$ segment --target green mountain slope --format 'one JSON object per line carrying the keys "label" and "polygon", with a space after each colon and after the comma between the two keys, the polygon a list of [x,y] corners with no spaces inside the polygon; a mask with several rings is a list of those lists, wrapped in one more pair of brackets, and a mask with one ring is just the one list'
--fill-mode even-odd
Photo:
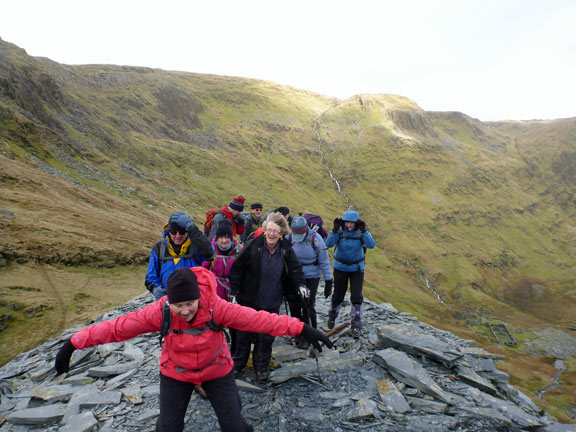
{"label": "green mountain slope", "polygon": [[[147,256],[170,212],[184,209],[201,225],[206,209],[226,203],[239,192],[269,208],[285,204],[293,210],[320,213],[328,223],[350,206],[358,210],[376,238],[377,248],[368,252],[365,294],[373,300],[389,302],[431,323],[508,355],[508,368],[519,386],[531,395],[547,385],[553,360],[525,354],[525,330],[546,327],[567,331],[576,313],[576,118],[548,121],[482,123],[461,113],[425,112],[409,99],[393,95],[360,95],[344,101],[265,81],[117,66],[65,66],[46,59],[29,57],[23,50],[0,39],[0,228],[3,283],[1,313],[13,316],[0,336],[6,340],[18,339],[15,323],[32,327],[37,321],[24,318],[13,305],[33,305],[43,298],[45,326],[33,343],[79,320],[87,319],[141,291]],[[496,342],[482,323],[506,322],[520,344],[514,348]],[[572,359],[562,385],[550,403],[566,411],[566,395],[576,390],[575,363]],[[125,295],[116,291],[124,270],[126,276]],[[105,283],[107,271],[115,273],[114,285]],[[26,345],[16,344],[4,361]],[[82,298],[83,310],[78,312],[78,298]],[[46,277],[36,281],[38,271]]]}

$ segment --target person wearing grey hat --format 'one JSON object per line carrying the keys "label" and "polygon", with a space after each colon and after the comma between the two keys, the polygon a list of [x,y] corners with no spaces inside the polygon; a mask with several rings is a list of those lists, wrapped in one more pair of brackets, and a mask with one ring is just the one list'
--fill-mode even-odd
{"label": "person wearing grey hat", "polygon": [[364,221],[360,219],[357,211],[349,210],[340,218],[334,219],[334,225],[326,241],[326,246],[330,248],[335,246],[333,266],[334,270],[334,292],[332,296],[327,323],[328,328],[333,329],[349,284],[350,284],[351,318],[351,333],[354,338],[359,338],[362,327],[362,309],[363,299],[362,295],[364,276],[366,249],[373,249],[376,244]]}
{"label": "person wearing grey hat", "polygon": [[[287,238],[292,241],[292,247],[302,265],[305,276],[305,281],[306,285],[310,291],[310,297],[308,303],[304,305],[294,303],[290,303],[292,316],[303,317],[304,321],[315,327],[317,326],[315,307],[316,296],[321,276],[324,278],[324,294],[325,298],[329,297],[332,290],[332,272],[326,246],[321,236],[309,228],[307,221],[303,216],[297,216],[292,220],[291,227],[291,233]],[[304,349],[308,348],[307,343],[300,338],[296,338],[296,343],[299,348]]]}

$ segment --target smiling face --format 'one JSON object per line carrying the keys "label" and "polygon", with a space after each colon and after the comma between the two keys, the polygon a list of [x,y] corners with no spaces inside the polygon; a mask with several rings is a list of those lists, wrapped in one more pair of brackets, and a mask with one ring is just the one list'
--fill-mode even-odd
{"label": "smiling face", "polygon": [[168,232],[172,241],[175,245],[179,246],[183,244],[186,239],[188,235],[186,231],[177,231],[173,230]]}
{"label": "smiling face", "polygon": [[173,312],[178,316],[184,319],[189,322],[193,319],[197,312],[199,304],[199,300],[192,300],[190,301],[181,302],[177,303],[174,303],[170,305]]}
{"label": "smiling face", "polygon": [[350,231],[352,231],[355,227],[356,223],[354,222],[349,221],[345,221],[345,227]]}
{"label": "smiling face", "polygon": [[273,249],[278,243],[278,242],[282,237],[281,230],[280,226],[273,222],[269,221],[264,232],[267,248]]}
{"label": "smiling face", "polygon": [[226,236],[221,236],[223,237],[218,237],[216,243],[217,241],[218,246],[223,250],[227,250],[233,240]]}

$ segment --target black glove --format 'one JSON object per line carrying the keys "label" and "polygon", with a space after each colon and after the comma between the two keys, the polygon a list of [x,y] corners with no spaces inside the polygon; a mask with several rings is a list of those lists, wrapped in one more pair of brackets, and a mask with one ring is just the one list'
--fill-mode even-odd
{"label": "black glove", "polygon": [[324,295],[326,299],[332,294],[333,280],[327,280],[326,282],[325,280]]}
{"label": "black glove", "polygon": [[334,225],[332,231],[333,233],[337,233],[342,226],[343,220],[339,218],[335,218],[334,221]]}
{"label": "black glove", "polygon": [[246,223],[246,219],[240,214],[239,214],[235,216],[234,215],[233,219],[238,227],[241,227],[245,225]]}
{"label": "black glove", "polygon": [[183,230],[187,231],[191,230],[195,226],[191,219],[189,215],[188,215],[183,212],[176,212],[170,217],[169,222],[170,223],[176,224],[178,226]]}
{"label": "black glove", "polygon": [[356,223],[357,228],[363,233],[366,231],[366,226],[365,222],[360,219],[358,219]]}
{"label": "black glove", "polygon": [[62,346],[56,356],[55,363],[55,368],[58,375],[65,373],[69,371],[69,365],[72,354],[76,348],[72,345],[71,339],[68,339]]}
{"label": "black glove", "polygon": [[332,348],[333,346],[332,342],[329,339],[323,332],[312,327],[307,324],[304,324],[301,335],[304,339],[310,343],[320,352],[323,351],[319,342],[323,342],[328,348]]}

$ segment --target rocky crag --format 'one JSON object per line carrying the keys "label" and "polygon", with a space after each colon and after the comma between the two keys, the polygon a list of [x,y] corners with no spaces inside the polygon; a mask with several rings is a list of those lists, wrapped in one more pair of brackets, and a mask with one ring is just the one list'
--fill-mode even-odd
{"label": "rocky crag", "polygon": [[[421,322],[408,313],[398,312],[392,305],[365,302],[365,328],[360,340],[352,339],[345,324],[349,317],[345,312],[338,320],[341,330],[331,337],[336,347],[332,350],[324,349],[316,361],[309,352],[297,349],[289,337],[277,338],[274,350],[274,369],[268,384],[258,383],[249,369],[238,381],[244,405],[244,415],[258,431],[347,431],[352,430],[405,431],[512,431],[531,430],[541,432],[576,431],[576,425],[561,424],[540,409],[525,395],[509,384],[509,375],[497,369],[496,362],[503,357],[478,348],[473,340],[465,340]],[[0,407],[1,430],[20,431],[38,430],[57,431],[153,431],[158,411],[158,362],[160,351],[157,334],[143,335],[123,343],[111,344],[75,352],[68,375],[56,377],[53,367],[54,358],[62,342],[79,329],[69,329],[59,337],[21,355],[0,369],[2,401]],[[187,415],[186,431],[218,431],[217,422],[209,403],[194,393]],[[99,322],[139,308],[151,302],[151,296],[144,294],[94,320]],[[319,323],[326,323],[328,301],[318,300]]]}

